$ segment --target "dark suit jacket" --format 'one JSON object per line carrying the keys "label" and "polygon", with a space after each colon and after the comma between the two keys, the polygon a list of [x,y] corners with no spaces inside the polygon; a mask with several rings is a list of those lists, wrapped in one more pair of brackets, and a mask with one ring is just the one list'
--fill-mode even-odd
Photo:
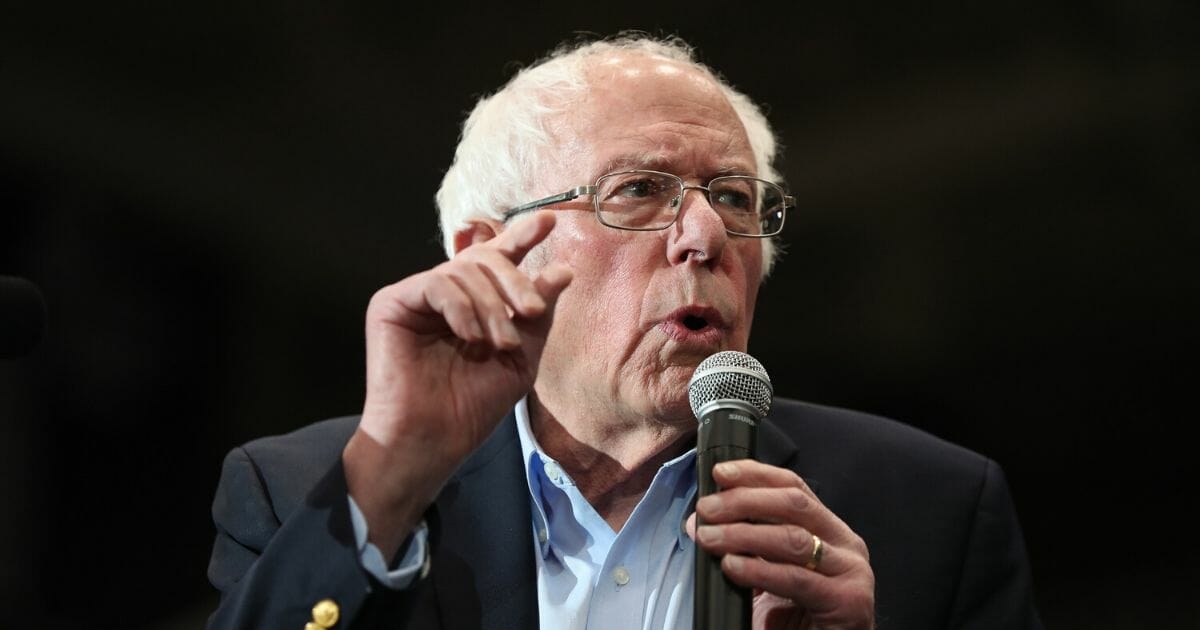
{"label": "dark suit jacket", "polygon": [[[515,423],[510,415],[453,476],[427,514],[431,548],[431,573],[406,591],[394,592],[378,584],[359,566],[339,454],[358,423],[356,416],[329,420],[283,436],[259,439],[228,454],[212,509],[217,532],[209,570],[210,580],[221,592],[220,608],[210,617],[209,628],[280,628],[300,630],[312,619],[312,605],[328,597],[341,607],[340,628],[424,628],[512,630],[537,627],[538,619],[530,504]],[[1021,532],[1003,474],[993,461],[902,424],[874,416],[778,398],[758,433],[758,459],[796,471],[814,488],[820,499],[866,541],[875,578],[878,628],[1040,628],[1034,605],[1029,567]]]}

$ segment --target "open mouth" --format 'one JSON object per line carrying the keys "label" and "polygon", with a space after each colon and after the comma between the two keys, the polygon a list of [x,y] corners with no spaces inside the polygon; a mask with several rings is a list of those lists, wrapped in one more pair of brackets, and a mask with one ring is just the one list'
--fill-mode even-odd
{"label": "open mouth", "polygon": [[683,316],[682,323],[688,330],[695,331],[703,330],[709,326],[708,320],[704,317],[699,315],[688,314]]}
{"label": "open mouth", "polygon": [[662,322],[661,327],[671,338],[680,343],[691,345],[698,344],[708,346],[719,343],[724,336],[725,325],[720,315],[715,309],[698,306],[688,306],[676,310],[672,313]]}

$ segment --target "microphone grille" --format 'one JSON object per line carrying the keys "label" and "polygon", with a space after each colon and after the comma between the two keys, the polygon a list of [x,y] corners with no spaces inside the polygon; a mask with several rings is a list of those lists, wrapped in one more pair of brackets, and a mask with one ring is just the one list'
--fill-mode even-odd
{"label": "microphone grille", "polygon": [[718,400],[737,400],[752,405],[759,413],[759,417],[765,417],[770,409],[773,393],[769,378],[761,363],[748,354],[736,351],[722,351],[708,357],[698,365],[689,383],[688,391],[691,408],[699,420],[703,406]]}

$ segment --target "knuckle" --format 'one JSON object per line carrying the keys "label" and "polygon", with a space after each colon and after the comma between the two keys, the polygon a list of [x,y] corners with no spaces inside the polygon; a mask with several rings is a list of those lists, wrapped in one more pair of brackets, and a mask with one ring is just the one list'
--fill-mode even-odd
{"label": "knuckle", "polygon": [[464,252],[442,262],[431,269],[430,272],[437,274],[448,274],[465,264],[465,261],[469,260],[470,254]]}
{"label": "knuckle", "polygon": [[475,315],[474,307],[463,299],[446,299],[442,306],[442,310],[447,316],[451,316],[463,318],[474,317]]}
{"label": "knuckle", "polygon": [[865,559],[869,562],[870,555],[869,550],[863,538],[856,534],[853,534],[849,544],[851,548],[855,550]]}
{"label": "knuckle", "polygon": [[383,300],[387,299],[387,295],[393,290],[394,285],[388,285],[377,290],[373,293],[370,299],[370,304],[375,304]]}
{"label": "knuckle", "polygon": [[784,525],[784,531],[785,539],[787,542],[789,550],[797,557],[804,557],[804,554],[811,544],[811,535],[807,530],[795,525]]}
{"label": "knuckle", "polygon": [[785,469],[792,484],[793,485],[799,488],[806,488],[807,485],[802,478],[794,471],[789,469]]}
{"label": "knuckle", "polygon": [[395,297],[422,285],[422,282],[428,278],[428,271],[403,279],[377,289],[372,295],[369,301],[369,306],[378,306],[392,301]]}
{"label": "knuckle", "polygon": [[872,617],[875,605],[873,584],[859,584],[851,593],[847,595],[846,604],[847,610],[863,619]]}
{"label": "knuckle", "polygon": [[467,280],[463,272],[463,265],[455,259],[442,264],[430,271],[430,286],[444,285],[444,283],[452,283],[460,288],[465,289],[468,285]]}
{"label": "knuckle", "polygon": [[389,299],[387,287],[385,287],[376,291],[371,297],[368,303],[367,310],[368,314],[377,314],[382,310]]}
{"label": "knuckle", "polygon": [[490,250],[486,252],[482,252],[474,258],[471,262],[473,266],[482,272],[490,274],[499,271],[503,270],[507,267],[512,267],[511,262],[497,251]]}
{"label": "knuckle", "polygon": [[831,607],[836,608],[838,605],[833,602],[839,602],[841,597],[836,580],[820,580],[810,581],[808,588],[813,600],[823,602],[825,607]]}
{"label": "knuckle", "polygon": [[784,490],[785,498],[790,509],[794,512],[800,512],[807,508],[809,500],[808,496],[798,487],[789,487]]}

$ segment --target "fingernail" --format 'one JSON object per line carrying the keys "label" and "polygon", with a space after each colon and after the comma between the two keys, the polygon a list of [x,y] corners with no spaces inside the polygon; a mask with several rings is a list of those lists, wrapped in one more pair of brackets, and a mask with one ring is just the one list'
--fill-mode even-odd
{"label": "fingernail", "polygon": [[701,526],[697,531],[697,535],[702,542],[707,543],[719,543],[723,537],[723,533],[722,528],[715,526]]}
{"label": "fingernail", "polygon": [[484,332],[481,326],[477,320],[472,320],[469,327],[473,340],[478,340],[484,338]]}
{"label": "fingernail", "polygon": [[493,318],[490,323],[497,334],[497,341],[504,344],[514,345],[520,342],[519,336],[511,321],[507,319]]}
{"label": "fingernail", "polygon": [[739,556],[731,554],[725,555],[726,562],[729,568],[735,571],[742,571],[744,559]]}
{"label": "fingernail", "polygon": [[723,510],[723,502],[720,496],[716,495],[711,495],[701,498],[697,503],[697,510],[707,515],[712,516],[718,515]]}
{"label": "fingernail", "polygon": [[724,462],[716,465],[715,468],[716,472],[728,478],[737,478],[740,473],[739,467],[735,464],[728,462]]}

